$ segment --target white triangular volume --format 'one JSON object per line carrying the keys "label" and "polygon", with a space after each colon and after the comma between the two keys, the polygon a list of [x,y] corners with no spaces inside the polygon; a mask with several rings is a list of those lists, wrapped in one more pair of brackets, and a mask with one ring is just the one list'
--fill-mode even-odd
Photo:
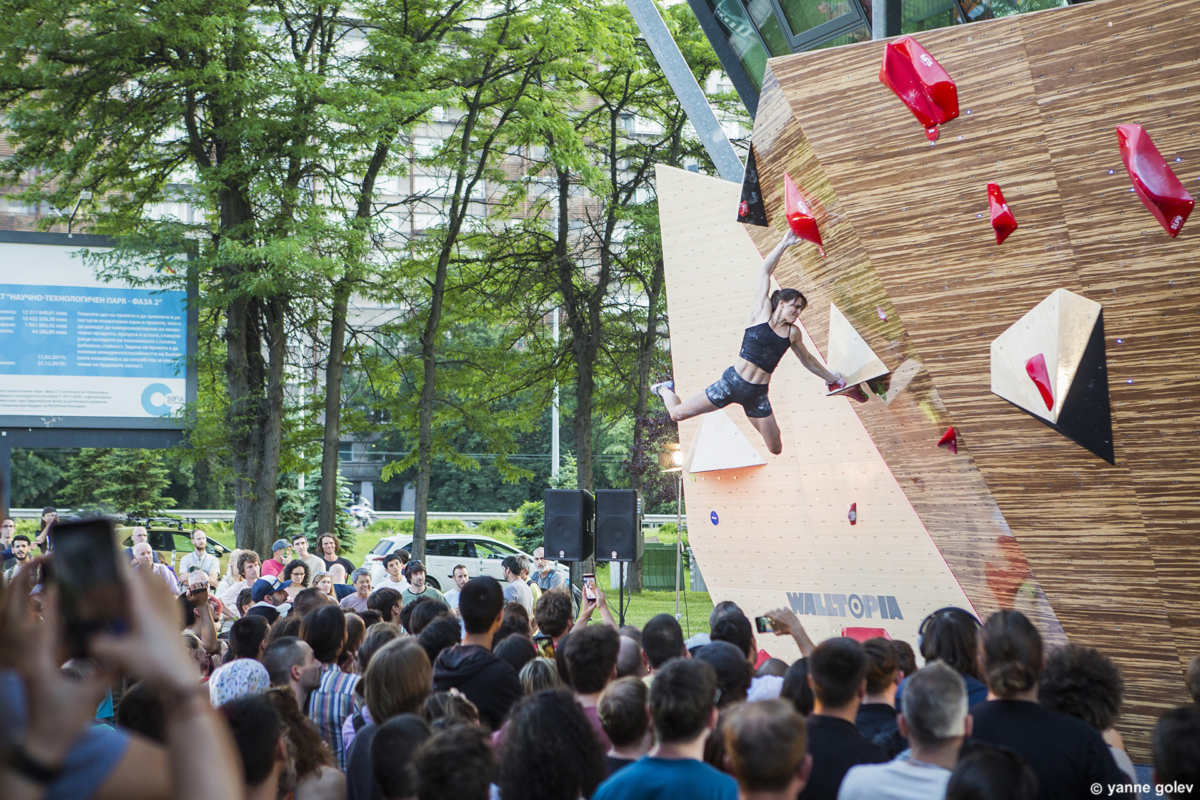
{"label": "white triangular volume", "polygon": [[887,374],[889,370],[835,304],[830,303],[827,367],[841,375],[848,385],[854,385]]}
{"label": "white triangular volume", "polygon": [[692,439],[683,467],[686,472],[695,473],[766,465],[766,461],[722,408],[701,417],[700,427]]}
{"label": "white triangular volume", "polygon": [[1058,347],[1057,372],[1052,372],[1056,386],[1055,409],[1056,416],[1061,410],[1071,386],[1102,309],[1101,304],[1064,289],[1058,289],[1051,296],[1057,296],[1058,308]]}
{"label": "white triangular volume", "polygon": [[[1055,424],[1101,310],[1100,304],[1064,289],[1057,289],[994,340],[991,345],[991,388],[994,393],[1034,415]],[[1053,393],[1052,407],[1048,409],[1039,389],[1027,371],[1026,362],[1040,354],[1044,358]]]}

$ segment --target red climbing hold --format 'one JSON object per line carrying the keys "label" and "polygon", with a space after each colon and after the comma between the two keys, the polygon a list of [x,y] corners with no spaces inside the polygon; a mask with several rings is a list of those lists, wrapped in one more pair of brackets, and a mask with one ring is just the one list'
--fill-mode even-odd
{"label": "red climbing hold", "polygon": [[785,216],[789,226],[796,236],[816,244],[822,256],[825,256],[821,236],[813,213],[810,207],[788,173],[785,172]]}
{"label": "red climbing hold", "polygon": [[857,519],[857,506],[856,502],[851,504],[848,513],[848,520],[851,525],[856,525]]}
{"label": "red climbing hold", "polygon": [[841,632],[842,637],[852,638],[861,643],[864,643],[870,639],[875,638],[883,638],[887,640],[892,640],[892,638],[886,629],[882,628],[856,627],[844,627]]}
{"label": "red climbing hold", "polygon": [[987,187],[992,226],[995,232],[997,246],[1001,244],[1010,234],[1018,228],[1016,220],[1004,199],[1002,192],[998,184],[989,183]]}
{"label": "red climbing hold", "polygon": [[1026,372],[1037,387],[1048,410],[1053,410],[1054,401],[1049,374],[1043,354],[1039,353],[1026,361]]}
{"label": "red climbing hold", "polygon": [[1176,237],[1188,218],[1195,204],[1193,199],[1161,155],[1142,125],[1132,124],[1117,125],[1117,133],[1123,161],[1138,196],[1172,238]]}
{"label": "red climbing hold", "polygon": [[957,438],[955,429],[952,425],[945,432],[938,442],[936,446],[949,450],[952,454],[957,454]]}
{"label": "red climbing hold", "polygon": [[879,76],[880,81],[890,88],[909,109],[924,128],[928,140],[935,141],[938,137],[938,126],[959,116],[957,89],[955,83],[937,61],[911,36],[903,36],[887,44]]}

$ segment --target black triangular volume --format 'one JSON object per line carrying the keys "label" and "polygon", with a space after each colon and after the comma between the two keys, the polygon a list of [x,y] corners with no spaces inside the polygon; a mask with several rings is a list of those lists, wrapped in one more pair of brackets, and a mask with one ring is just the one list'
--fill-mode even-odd
{"label": "black triangular volume", "polygon": [[1115,456],[1107,374],[1103,314],[1101,310],[1060,411],[1056,428],[1061,433],[1111,464],[1115,464]]}
{"label": "black triangular volume", "polygon": [[766,210],[760,187],[754,148],[751,144],[745,169],[740,201],[738,211],[737,221],[741,223],[759,226],[768,227],[768,222]]}

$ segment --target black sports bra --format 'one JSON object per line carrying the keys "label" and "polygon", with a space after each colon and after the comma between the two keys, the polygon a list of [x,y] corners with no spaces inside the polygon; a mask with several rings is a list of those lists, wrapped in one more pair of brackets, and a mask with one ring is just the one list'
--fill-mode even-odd
{"label": "black sports bra", "polygon": [[739,356],[769,373],[773,372],[784,354],[790,349],[790,338],[781,337],[774,332],[768,322],[764,322],[745,329]]}

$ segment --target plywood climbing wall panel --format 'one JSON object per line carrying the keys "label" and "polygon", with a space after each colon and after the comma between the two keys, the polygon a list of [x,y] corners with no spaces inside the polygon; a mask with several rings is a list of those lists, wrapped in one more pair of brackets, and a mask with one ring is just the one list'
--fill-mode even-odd
{"label": "plywood climbing wall panel", "polygon": [[[752,616],[783,605],[793,607],[815,639],[838,635],[847,627],[884,627],[893,637],[915,643],[917,626],[926,614],[945,605],[972,605],[846,397],[826,398],[824,383],[788,354],[773,376],[770,398],[783,435],[784,451],[778,456],[767,454],[765,466],[689,474],[684,481],[690,541],[715,601],[734,599]],[[727,211],[736,206],[739,186],[682,171],[659,167],[658,186],[676,386],[685,397],[702,390],[732,363],[746,321],[761,257],[746,232]],[[725,409],[742,434],[756,443],[762,441],[738,406]],[[791,658],[797,655],[789,640],[765,637],[761,643],[768,651]],[[687,452],[699,426],[699,419],[680,423],[681,445]],[[861,509],[858,522],[851,526],[847,512],[853,502]],[[1038,591],[1026,609],[1036,616]]]}
{"label": "plywood climbing wall panel", "polygon": [[[1196,316],[1200,291],[1193,266],[1200,232],[1194,220],[1172,241],[1131,191],[1117,148],[1116,124],[1140,122],[1191,190],[1200,158],[1200,115],[1192,98],[1200,89],[1200,2],[1103,0],[1086,5],[924,33],[917,37],[957,82],[961,113],[931,146],[913,116],[877,79],[884,43],[874,42],[771,60],[754,136],[759,175],[768,210],[780,208],[779,172],[785,168],[799,183],[827,180],[826,202],[838,208],[854,240],[843,255],[861,248],[904,333],[909,353],[926,368],[913,382],[919,394],[926,379],[940,403],[939,422],[953,422],[986,489],[1016,540],[1004,548],[1023,553],[1069,639],[1101,648],[1119,661],[1128,685],[1124,724],[1135,753],[1144,755],[1148,729],[1162,709],[1184,700],[1180,666],[1200,649],[1200,608],[1192,589],[1200,577],[1200,472],[1193,453],[1200,425],[1200,335]],[[1103,461],[990,392],[988,355],[991,341],[1059,287],[1103,304],[1116,466]],[[823,270],[837,286],[861,283],[826,238],[830,268],[797,258],[781,265],[780,279],[811,280]],[[999,248],[989,224],[986,185],[999,184],[1021,227]],[[884,440],[922,422],[912,417],[885,424],[865,405],[858,410],[896,475],[904,471]],[[921,493],[901,481],[916,507]],[[867,342],[895,369],[877,341]],[[921,513],[935,540],[933,516]]]}

